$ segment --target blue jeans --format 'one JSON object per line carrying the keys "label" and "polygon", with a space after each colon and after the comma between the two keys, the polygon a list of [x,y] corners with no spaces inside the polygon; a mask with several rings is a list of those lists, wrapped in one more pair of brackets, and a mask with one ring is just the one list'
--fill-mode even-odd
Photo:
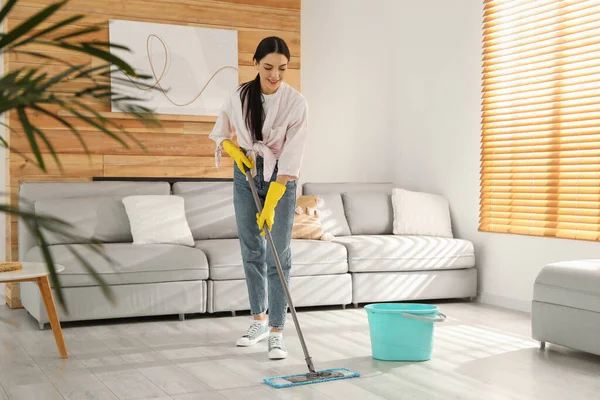
{"label": "blue jeans", "polygon": [[[266,237],[261,236],[258,228],[256,215],[258,211],[248,182],[244,173],[234,164],[234,204],[240,245],[252,315],[261,314],[269,310],[269,327],[283,329],[285,322],[288,305],[284,290],[278,275],[272,252],[266,241]],[[288,285],[291,266],[291,240],[294,215],[296,204],[296,180],[287,182],[287,189],[275,208],[275,217],[271,233],[281,264],[284,275]],[[277,165],[269,182],[265,181],[263,177],[263,157],[258,157],[256,161],[257,173],[253,180],[262,205],[264,203],[270,183],[276,180],[278,170]]]}

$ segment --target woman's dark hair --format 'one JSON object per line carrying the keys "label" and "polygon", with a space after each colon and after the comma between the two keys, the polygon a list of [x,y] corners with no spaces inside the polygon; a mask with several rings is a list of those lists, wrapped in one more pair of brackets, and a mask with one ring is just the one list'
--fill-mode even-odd
{"label": "woman's dark hair", "polygon": [[[246,125],[254,140],[258,141],[262,141],[262,132],[264,117],[260,78],[258,73],[254,80],[245,83],[241,85],[240,97],[242,104],[242,108],[245,112],[244,116]],[[283,39],[275,36],[271,36],[263,39],[258,45],[253,58],[256,62],[260,62],[265,56],[272,53],[276,53],[284,55],[290,61],[290,53],[287,45]]]}

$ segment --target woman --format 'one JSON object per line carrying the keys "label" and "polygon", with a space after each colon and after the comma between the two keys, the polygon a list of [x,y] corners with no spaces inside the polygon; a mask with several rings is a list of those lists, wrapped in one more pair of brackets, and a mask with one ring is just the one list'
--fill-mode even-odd
{"label": "woman", "polygon": [[[220,165],[221,154],[224,149],[234,161],[234,207],[253,322],[242,337],[237,340],[237,346],[251,346],[268,337],[269,359],[282,359],[288,355],[282,337],[288,305],[276,268],[271,251],[267,248],[263,230],[265,224],[271,233],[288,284],[291,265],[291,239],[296,197],[296,186],[304,151],[307,132],[307,106],[303,96],[283,81],[290,58],[289,49],[284,41],[277,37],[267,37],[260,42],[253,57],[254,64],[258,72],[255,79],[241,85],[225,102],[210,137],[216,144],[216,165]],[[263,206],[262,213],[258,214],[251,190],[245,174],[246,169],[250,169]],[[236,132],[239,147],[231,141],[233,128]],[[269,314],[268,325],[266,314],[268,304]]]}

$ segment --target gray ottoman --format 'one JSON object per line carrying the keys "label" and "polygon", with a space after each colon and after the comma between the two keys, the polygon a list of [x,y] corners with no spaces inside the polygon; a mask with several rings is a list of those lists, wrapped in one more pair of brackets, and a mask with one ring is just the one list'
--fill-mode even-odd
{"label": "gray ottoman", "polygon": [[545,348],[545,342],[552,343],[574,349],[600,355],[600,260],[576,260],[552,263],[543,267],[535,281],[532,305],[532,338],[541,342],[541,347]]}

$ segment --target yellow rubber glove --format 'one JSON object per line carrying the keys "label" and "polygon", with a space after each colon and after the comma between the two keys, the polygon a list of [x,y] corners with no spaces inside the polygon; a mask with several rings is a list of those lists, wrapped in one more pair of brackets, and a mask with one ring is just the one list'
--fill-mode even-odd
{"label": "yellow rubber glove", "polygon": [[252,169],[253,163],[252,159],[246,156],[242,150],[234,143],[230,140],[226,139],[222,143],[223,148],[235,162],[240,170],[245,174],[246,172],[246,168],[244,168],[244,164],[248,169]]}
{"label": "yellow rubber glove", "polygon": [[269,230],[271,230],[274,223],[275,212],[275,208],[278,202],[284,194],[287,186],[277,182],[271,182],[266,197],[264,206],[261,214],[256,214],[257,218],[257,222],[258,226],[261,231],[261,236],[266,235],[263,229],[265,222]]}

